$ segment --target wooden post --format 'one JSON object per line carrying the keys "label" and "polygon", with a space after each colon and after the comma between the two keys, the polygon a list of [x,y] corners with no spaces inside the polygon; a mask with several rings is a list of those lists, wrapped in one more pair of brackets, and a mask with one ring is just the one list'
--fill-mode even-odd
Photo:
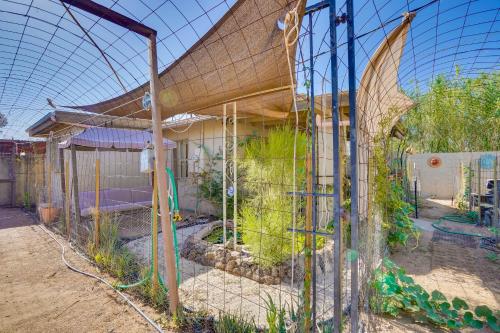
{"label": "wooden post", "polygon": [[222,144],[223,148],[222,175],[222,181],[223,209],[223,242],[225,247],[227,240],[227,182],[227,174],[226,176],[227,168],[227,154],[226,150],[227,140],[227,115],[226,104],[223,104],[223,139],[222,137],[223,142]]}
{"label": "wooden post", "polygon": [[65,166],[64,157],[64,153],[63,149],[58,149],[59,153],[59,159],[60,179],[60,187],[63,199],[63,203],[65,199],[65,188],[66,190],[65,181],[65,173],[64,164]]}
{"label": "wooden post", "polygon": [[311,288],[312,272],[311,268],[312,264],[312,222],[313,198],[311,195],[312,191],[312,160],[311,153],[307,151],[306,162],[306,211],[305,232],[304,255],[304,311],[305,315],[304,328],[304,332],[311,332]]}
{"label": "wooden post", "polygon": [[52,208],[52,160],[51,162],[52,149],[50,149],[49,159],[48,163],[47,172],[47,201],[49,209]]}
{"label": "wooden post", "polygon": [[152,175],[153,183],[152,206],[152,246],[153,268],[152,277],[153,293],[155,296],[157,292],[159,284],[158,277],[158,185],[157,176],[154,170]]}
{"label": "wooden post", "polygon": [[100,237],[100,160],[97,158],[95,162],[95,217],[95,221],[94,239],[96,248],[99,247]]}
{"label": "wooden post", "polygon": [[71,238],[71,225],[70,206],[70,202],[69,175],[70,174],[69,169],[69,161],[65,161],[64,171],[65,181],[65,210],[66,226],[67,236],[69,241]]}
{"label": "wooden post", "polygon": [[76,227],[79,228],[80,226],[81,215],[79,201],[78,179],[77,170],[77,164],[76,149],[74,144],[71,144],[71,154],[72,172],[73,202]]}
{"label": "wooden post", "polygon": [[12,147],[10,163],[9,167],[9,171],[11,179],[10,178],[11,188],[11,205],[13,208],[16,204],[16,169],[15,165],[16,159],[15,157],[17,153],[16,144],[17,143],[13,142]]}
{"label": "wooden post", "polygon": [[163,145],[162,122],[161,111],[158,104],[158,71],[156,41],[156,34],[149,34],[149,52],[150,72],[151,76],[150,81],[151,105],[155,156],[155,162],[157,173],[162,228],[162,232],[164,243],[164,251],[166,272],[169,292],[169,312],[176,315],[179,301],[177,282],[175,258],[172,228],[170,218],[168,203],[167,178],[165,167],[166,167],[166,159]]}
{"label": "wooden post", "polygon": [[236,101],[233,104],[233,233],[234,249],[236,249],[237,243],[237,221],[238,215],[237,194],[237,187],[237,154],[238,150],[237,135],[237,110]]}

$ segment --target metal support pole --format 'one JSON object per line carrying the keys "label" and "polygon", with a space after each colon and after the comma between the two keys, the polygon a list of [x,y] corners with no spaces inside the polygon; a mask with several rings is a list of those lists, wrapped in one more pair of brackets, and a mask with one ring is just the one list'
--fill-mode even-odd
{"label": "metal support pole", "polygon": [[469,211],[472,211],[473,207],[472,187],[472,178],[473,170],[472,161],[469,162],[468,179],[468,191],[469,207]]}
{"label": "metal support pole", "polygon": [[227,240],[227,182],[227,154],[226,150],[227,138],[227,107],[225,103],[223,106],[223,144],[222,142],[223,150],[223,157],[222,174],[223,186],[222,190],[223,200],[223,242],[225,247]]}
{"label": "metal support pole", "polygon": [[238,216],[237,195],[237,155],[238,149],[237,151],[238,146],[237,139],[237,110],[236,101],[233,104],[233,231],[234,249],[236,249],[237,243],[237,220]]}
{"label": "metal support pole", "polygon": [[312,190],[312,186],[313,180],[311,175],[312,163],[311,153],[307,150],[306,155],[306,192],[311,195],[306,196],[306,203],[305,212],[306,210],[305,223],[304,248],[304,317],[305,315],[304,324],[304,332],[310,333],[312,327],[311,321],[311,301],[312,261],[312,233],[313,235],[312,226],[313,197]]}
{"label": "metal support pole", "polygon": [[158,69],[156,39],[156,34],[151,34],[149,39],[150,86],[153,131],[155,162],[155,166],[157,171],[160,206],[162,233],[164,244],[164,250],[166,275],[168,288],[169,302],[169,309],[171,314],[176,314],[179,301],[177,282],[176,265],[173,239],[173,235],[168,204],[168,197],[166,168],[166,158],[163,143],[162,124],[161,113],[158,103]]}
{"label": "metal support pole", "polygon": [[[313,22],[312,13],[308,13],[309,21],[309,39],[310,55],[309,59],[310,63],[310,87],[311,129],[311,170],[312,184],[311,193],[315,194],[316,192],[316,130],[315,107],[314,76],[314,59],[313,36],[312,32],[313,28]],[[312,197],[312,273],[312,303],[311,307],[312,317],[312,327],[316,329],[316,295],[317,291],[316,286],[316,239],[317,217],[317,212],[316,208],[317,202],[317,198],[314,194]]]}
{"label": "metal support pole", "polygon": [[[356,98],[356,81],[355,58],[354,20],[353,0],[347,0],[346,4],[347,12],[347,29],[348,51],[348,68],[349,90],[349,109],[350,131],[350,154],[351,176],[351,250],[358,254],[358,197],[357,140]],[[359,299],[358,276],[358,255],[355,255],[351,263],[351,332],[358,332],[358,323],[359,319],[358,306]]]}
{"label": "metal support pole", "polygon": [[418,195],[417,186],[418,182],[416,177],[415,176],[414,183],[414,204],[415,214],[415,218],[418,218]]}
{"label": "metal support pole", "polygon": [[342,239],[342,231],[340,218],[341,200],[340,195],[341,191],[340,186],[340,144],[339,140],[340,132],[340,121],[338,103],[338,76],[337,53],[336,11],[336,7],[335,0],[329,0],[330,45],[330,56],[332,91],[332,114],[333,158],[333,169],[334,183],[333,192],[334,198],[333,202],[334,218],[334,272],[334,332],[340,333],[342,328],[342,267],[341,263]]}
{"label": "metal support pole", "polygon": [[493,176],[494,180],[493,182],[494,192],[494,197],[493,218],[493,222],[491,226],[496,228],[495,229],[495,234],[497,246],[499,243],[499,235],[498,228],[500,227],[499,214],[498,209],[499,211],[499,197],[498,180],[497,182],[498,175],[497,170],[498,172],[498,156],[495,156],[494,165]]}
{"label": "metal support pole", "polygon": [[478,163],[477,186],[478,205],[478,213],[479,217],[478,224],[481,225],[482,225],[481,213],[481,157],[480,159],[479,157],[477,165]]}

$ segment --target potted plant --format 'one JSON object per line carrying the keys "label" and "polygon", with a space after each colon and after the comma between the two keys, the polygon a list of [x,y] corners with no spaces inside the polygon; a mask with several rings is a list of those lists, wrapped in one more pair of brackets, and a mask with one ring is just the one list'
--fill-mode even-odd
{"label": "potted plant", "polygon": [[38,212],[41,220],[46,225],[50,224],[55,221],[58,217],[60,212],[60,208],[58,207],[54,207],[52,204],[48,203],[41,203],[38,208]]}

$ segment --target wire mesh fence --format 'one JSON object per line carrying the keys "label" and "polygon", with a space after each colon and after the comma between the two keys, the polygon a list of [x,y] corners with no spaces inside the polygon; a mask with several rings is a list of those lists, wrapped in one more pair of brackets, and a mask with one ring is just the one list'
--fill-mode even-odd
{"label": "wire mesh fence", "polygon": [[[1,10],[10,25],[22,15],[27,32],[13,32],[20,45],[7,45],[14,62],[28,63],[28,59],[17,60],[19,52],[29,48],[37,23],[50,27],[45,44],[58,48],[41,55],[52,68],[44,83],[54,83],[48,103],[56,110],[29,128],[28,134],[46,139],[46,154],[27,154],[26,160],[25,201],[35,203],[40,220],[56,229],[96,263],[117,278],[117,288],[139,290],[150,303],[168,309],[169,279],[174,275],[182,305],[192,311],[218,317],[233,313],[264,328],[280,324],[276,318],[283,316],[288,331],[370,330],[370,316],[381,311],[383,299],[374,286],[386,256],[398,246],[419,235],[410,219],[411,203],[418,208],[418,176],[406,162],[407,145],[402,121],[407,112],[430,101],[421,98],[438,78],[473,77],[498,70],[498,49],[495,45],[498,8],[486,1],[461,1],[455,5],[438,1],[285,1],[240,1],[187,4],[162,0],[155,5],[139,1],[137,13],[123,1],[115,1],[110,7],[147,25],[169,27],[158,32],[159,92],[156,97],[149,86],[147,46],[136,35],[74,7],[51,1],[52,10],[35,1],[30,4],[4,1],[13,8]],[[477,207],[481,223],[495,225],[498,203],[496,166],[485,169],[480,160],[471,162],[464,180],[463,196],[468,196],[471,208]],[[9,114],[18,112],[24,120],[29,110],[47,111],[44,86],[23,96],[9,89],[3,102]],[[153,128],[151,100],[160,102],[161,132]],[[158,192],[168,188],[168,212],[161,212]],[[162,16],[168,7],[180,15],[173,24]],[[166,154],[166,164],[155,167],[160,150]],[[163,147],[154,147],[154,134],[163,135]],[[21,75],[21,69],[11,65],[6,76]],[[43,69],[37,62],[24,81]],[[173,253],[169,253],[170,230],[172,226]],[[35,10],[43,10],[47,17],[36,17]],[[76,46],[74,50],[59,48],[60,44]],[[16,131],[21,124],[15,123],[7,131]],[[166,185],[160,183],[158,175],[167,177]],[[168,257],[174,258],[175,265],[167,266]],[[471,17],[481,17],[480,22],[469,22]]]}

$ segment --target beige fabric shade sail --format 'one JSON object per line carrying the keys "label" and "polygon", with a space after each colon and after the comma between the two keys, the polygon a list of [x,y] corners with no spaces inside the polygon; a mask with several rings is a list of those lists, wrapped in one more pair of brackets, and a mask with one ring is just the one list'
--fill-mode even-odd
{"label": "beige fabric shade sail", "polygon": [[413,101],[400,91],[398,83],[398,72],[409,28],[416,13],[410,13],[405,16],[402,23],[388,34],[369,61],[364,70],[359,86],[356,98],[357,106],[358,166],[359,184],[358,182],[360,196],[358,205],[360,221],[365,221],[370,218],[371,211],[370,206],[370,180],[372,176],[370,170],[370,160],[373,156],[373,149],[383,143],[375,142],[382,137],[388,136],[391,130],[401,116],[414,106]]}
{"label": "beige fabric shade sail", "polygon": [[[298,11],[300,20],[304,11],[306,1],[286,0],[239,0],[233,6],[206,34],[183,55],[159,75],[160,87],[159,98],[163,119],[179,114],[190,113],[217,115],[222,111],[222,104],[243,99],[246,103],[238,103],[238,113],[275,118],[285,117],[290,110],[292,104],[291,83],[283,34],[278,22],[283,20],[287,12],[299,4]],[[98,113],[119,116],[128,116],[138,118],[150,118],[150,112],[142,111],[141,98],[149,89],[149,82],[121,96],[96,104],[72,107],[82,110]],[[295,44],[290,49],[290,56],[295,56]]]}

